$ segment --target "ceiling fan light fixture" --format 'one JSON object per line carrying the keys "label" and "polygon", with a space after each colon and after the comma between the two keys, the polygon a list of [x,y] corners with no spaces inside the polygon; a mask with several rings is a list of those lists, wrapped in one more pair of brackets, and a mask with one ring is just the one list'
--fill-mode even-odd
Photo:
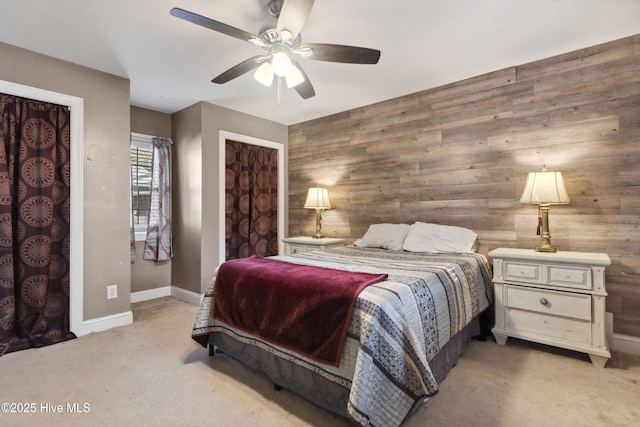
{"label": "ceiling fan light fixture", "polygon": [[289,57],[285,52],[279,51],[274,53],[272,57],[271,63],[273,71],[276,75],[280,77],[284,77],[288,74],[292,67],[291,59]]}
{"label": "ceiling fan light fixture", "polygon": [[268,87],[270,87],[273,81],[274,77],[274,71],[271,63],[267,61],[261,64],[256,70],[253,76],[255,80]]}
{"label": "ceiling fan light fixture", "polygon": [[278,95],[280,94],[281,78],[285,78],[288,88],[295,87],[296,92],[305,100],[315,96],[315,91],[305,71],[295,60],[297,56],[318,61],[354,64],[377,64],[380,58],[380,51],[378,50],[354,46],[320,43],[302,44],[301,31],[307,20],[315,0],[261,0],[268,2],[268,10],[277,21],[275,27],[272,20],[262,26],[259,36],[198,14],[176,7],[170,10],[171,15],[228,36],[250,43],[267,51],[266,55],[254,56],[230,68],[212,79],[212,83],[223,84],[254,70],[254,78],[262,84],[271,87],[276,74],[278,77]]}
{"label": "ceiling fan light fixture", "polygon": [[286,84],[288,88],[292,88],[304,82],[305,78],[299,69],[294,65],[292,65],[290,70],[285,77]]}

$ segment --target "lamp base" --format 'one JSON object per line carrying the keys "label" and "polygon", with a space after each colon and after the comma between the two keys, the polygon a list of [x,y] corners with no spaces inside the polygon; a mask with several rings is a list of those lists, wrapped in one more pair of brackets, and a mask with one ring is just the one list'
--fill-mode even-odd
{"label": "lamp base", "polygon": [[557,250],[556,248],[552,246],[550,247],[541,245],[541,246],[536,247],[535,250],[537,252],[546,252],[553,253],[557,252]]}
{"label": "lamp base", "polygon": [[539,246],[535,248],[536,253],[537,252],[549,252],[554,253],[558,250],[550,243],[550,235],[549,233],[545,233],[543,232],[541,236],[541,242]]}
{"label": "lamp base", "polygon": [[316,232],[314,236],[311,237],[315,239],[320,239],[325,237],[322,233],[321,223],[322,219],[322,212],[319,208],[316,211]]}

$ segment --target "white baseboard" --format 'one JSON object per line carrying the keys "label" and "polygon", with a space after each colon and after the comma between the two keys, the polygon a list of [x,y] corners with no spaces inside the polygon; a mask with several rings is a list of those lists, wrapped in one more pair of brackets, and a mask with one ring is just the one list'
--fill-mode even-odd
{"label": "white baseboard", "polygon": [[73,331],[78,336],[85,335],[96,332],[101,332],[113,328],[121,326],[125,326],[133,323],[133,315],[131,311],[124,312],[115,314],[97,318],[86,320],[83,322],[81,331]]}
{"label": "white baseboard", "polygon": [[[162,297],[171,296],[191,304],[199,306],[202,298],[201,294],[172,286],[167,286],[143,291],[131,293],[131,303],[140,302]],[[133,315],[132,311],[128,311],[106,316],[83,321],[81,329],[72,331],[78,336],[81,336],[96,332],[101,332],[116,327],[129,325],[133,323]]]}
{"label": "white baseboard", "polygon": [[201,294],[191,291],[183,289],[178,287],[172,286],[171,289],[171,296],[172,296],[178,299],[197,306],[201,305],[202,296]]}
{"label": "white baseboard", "polygon": [[[199,306],[202,299],[202,295],[195,292],[172,286],[167,286],[143,291],[131,293],[131,303],[140,302],[162,297],[171,296],[191,304]],[[83,322],[81,330],[72,331],[78,336],[86,335],[92,333],[105,331],[114,327],[125,326],[133,323],[133,316],[132,311],[128,311],[98,318],[90,319]]]}
{"label": "white baseboard", "polygon": [[135,303],[154,299],[169,296],[172,294],[171,290],[171,285],[142,291],[140,291],[131,293],[131,303]]}
{"label": "white baseboard", "polygon": [[636,337],[619,334],[615,334],[613,331],[613,314],[610,312],[605,312],[605,320],[607,339],[611,350],[640,355],[640,338]]}
{"label": "white baseboard", "polygon": [[135,303],[168,296],[172,296],[178,299],[194,305],[200,305],[202,299],[202,295],[198,293],[173,286],[167,286],[163,287],[148,290],[135,292],[131,294],[131,303]]}
{"label": "white baseboard", "polygon": [[613,339],[611,345],[612,350],[633,354],[640,355],[640,338],[636,337],[619,334],[613,334]]}

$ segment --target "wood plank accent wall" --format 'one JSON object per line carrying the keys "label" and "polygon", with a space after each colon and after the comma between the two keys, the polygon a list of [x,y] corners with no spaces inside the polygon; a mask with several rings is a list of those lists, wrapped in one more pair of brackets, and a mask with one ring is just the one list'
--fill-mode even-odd
{"label": "wood plank accent wall", "polygon": [[550,207],[551,242],[561,250],[606,252],[613,261],[607,272],[608,299],[606,309],[614,314],[614,332],[640,338],[640,35],[586,49],[511,68],[289,127],[289,236],[314,234],[315,214],[302,208],[308,186],[328,186],[334,208],[323,214],[323,230],[328,237],[346,237],[349,244],[364,234],[371,223],[424,221],[468,227],[479,233],[479,252],[485,253],[497,247],[534,248],[540,239],[536,236],[537,206],[518,203],[528,172],[543,168],[562,171],[571,203]]}

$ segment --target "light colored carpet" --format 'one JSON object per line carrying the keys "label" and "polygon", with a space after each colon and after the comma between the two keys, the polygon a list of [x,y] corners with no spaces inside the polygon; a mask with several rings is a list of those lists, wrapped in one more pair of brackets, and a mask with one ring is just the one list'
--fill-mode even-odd
{"label": "light colored carpet", "polygon": [[[191,340],[190,333],[197,307],[169,297],[133,304],[134,324],[47,347],[8,354],[0,358],[0,402],[14,403],[13,409],[35,409],[34,413],[0,413],[0,426],[23,426],[43,425],[48,426],[202,426],[348,426],[348,421],[317,407],[287,390],[276,392],[267,378],[222,355],[210,359],[206,350]],[[432,426],[635,426],[640,424],[640,356],[615,353],[604,370],[591,367],[587,355],[559,350],[510,339],[504,348],[492,342],[472,342],[461,359],[441,384],[439,393],[406,422],[406,427]],[[88,413],[72,413],[73,406]],[[62,413],[52,412],[61,405]]]}

